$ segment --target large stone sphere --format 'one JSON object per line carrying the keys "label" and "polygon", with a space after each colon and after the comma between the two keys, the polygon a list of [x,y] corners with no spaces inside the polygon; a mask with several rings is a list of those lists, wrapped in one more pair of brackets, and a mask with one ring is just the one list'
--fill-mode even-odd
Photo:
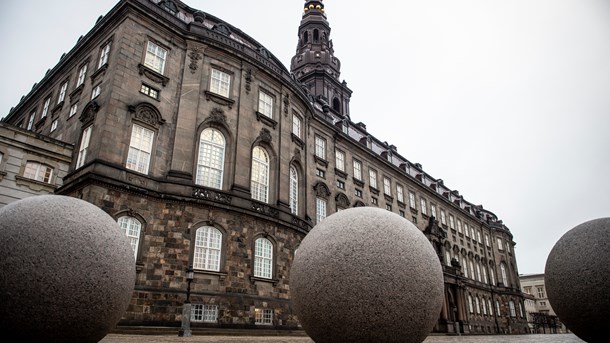
{"label": "large stone sphere", "polygon": [[114,220],[99,208],[85,201],[65,196],[43,195],[26,198],[0,208],[0,331],[24,342],[98,342],[115,326],[126,310],[132,294],[135,281],[135,260],[128,239]]}
{"label": "large stone sphere", "polygon": [[291,270],[290,283],[291,297],[295,312],[306,333],[317,343],[352,342],[383,342],[420,343],[427,337],[439,317],[443,299],[444,282],[441,264],[431,244],[421,231],[404,218],[385,210],[371,207],[358,207],[337,212],[316,225],[304,239],[296,252]]}
{"label": "large stone sphere", "polygon": [[610,326],[610,218],[600,218],[583,223],[575,227],[563,235],[553,247],[547,259],[545,269],[545,284],[550,304],[559,318],[575,335],[588,342],[608,342],[607,331]]}

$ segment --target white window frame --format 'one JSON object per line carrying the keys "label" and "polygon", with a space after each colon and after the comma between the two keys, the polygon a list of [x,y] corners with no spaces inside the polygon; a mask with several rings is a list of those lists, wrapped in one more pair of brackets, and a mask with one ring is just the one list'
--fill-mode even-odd
{"label": "white window frame", "polygon": [[255,311],[255,324],[258,325],[272,325],[273,323],[273,311],[272,309],[262,308],[256,308]]}
{"label": "white window frame", "polygon": [[56,130],[58,126],[58,119],[54,119],[52,122],[50,130],[50,132],[52,132]]}
{"label": "white window frame", "polygon": [[78,103],[75,103],[71,105],[69,112],[69,118],[70,118],[76,114],[78,109]]}
{"label": "white window frame", "polygon": [[255,146],[252,151],[251,187],[251,197],[256,200],[267,203],[269,199],[269,180],[270,160],[267,151],[259,146]]}
{"label": "white window frame", "polygon": [[503,243],[501,238],[499,237],[497,237],[497,240],[498,250],[503,251],[504,249]]}
{"label": "white window frame", "polygon": [[155,135],[154,131],[137,124],[133,124],[128,155],[126,162],[126,168],[144,174],[148,174],[149,172],[152,151]]}
{"label": "white window frame", "polygon": [[510,299],[509,304],[510,316],[512,317],[516,317],[516,314],[514,302],[511,300]]}
{"label": "white window frame", "polygon": [[103,46],[100,51],[99,63],[98,64],[98,69],[102,67],[108,62],[110,49],[111,43],[109,42]]}
{"label": "white window frame", "polygon": [[98,97],[101,93],[101,87],[102,86],[98,85],[97,86],[93,88],[92,92],[91,99],[92,100]]}
{"label": "white window frame", "polygon": [[43,118],[47,116],[49,110],[51,98],[49,97],[45,99],[43,106],[43,110],[41,116],[41,118]]}
{"label": "white window frame", "polygon": [[297,137],[299,138],[303,137],[301,135],[302,119],[297,115],[293,113],[293,120],[292,133]]}
{"label": "white window frame", "polygon": [[231,81],[231,75],[215,68],[211,68],[210,85],[210,91],[219,95],[223,96],[227,99],[229,97]]}
{"label": "white window frame", "polygon": [[273,245],[271,241],[266,238],[260,237],[255,240],[254,256],[255,254],[254,265],[254,276],[260,278],[271,279],[273,275]]}
{"label": "white window frame", "polygon": [[369,179],[370,187],[377,189],[378,188],[377,181],[377,171],[373,169],[369,169]]}
{"label": "white window frame", "polygon": [[78,87],[82,84],[83,84],[86,78],[87,68],[88,67],[87,64],[85,64],[79,69],[79,73],[76,84],[76,87]]}
{"label": "white window frame", "polygon": [[57,104],[58,104],[62,103],[65,99],[66,91],[67,91],[68,81],[65,81],[61,86],[59,93]]}
{"label": "white window frame", "polygon": [[490,275],[490,280],[491,284],[495,286],[496,284],[495,275],[493,267],[490,267],[490,271],[489,269]]}
{"label": "white window frame", "polygon": [[437,215],[436,205],[432,203],[430,203],[430,210],[431,216],[435,217],[433,218],[438,218]]}
{"label": "white window frame", "polygon": [[218,305],[200,304],[192,304],[191,311],[191,322],[215,323],[218,321]]}
{"label": "white window frame", "polygon": [[335,156],[336,168],[341,171],[345,172],[345,161],[346,157],[344,152],[340,150],[336,149],[335,150]]}
{"label": "white window frame", "polygon": [[77,161],[75,166],[75,170],[83,166],[86,160],[87,155],[88,153],[88,149],[90,141],[90,138],[92,130],[92,126],[88,126],[83,132],[81,139],[81,140],[77,157]]}
{"label": "white window frame", "polygon": [[470,313],[474,313],[474,311],[473,300],[471,295],[468,295],[468,299],[469,309]]}
{"label": "white window frame", "polygon": [[420,197],[421,212],[423,215],[427,215],[427,203],[425,199],[426,198]]}
{"label": "white window frame", "polygon": [[415,209],[416,209],[416,198],[415,193],[414,193],[411,191],[409,191],[409,204],[410,208]]}
{"label": "white window frame", "polygon": [[139,241],[141,234],[142,227],[142,223],[136,218],[129,216],[123,216],[117,219],[118,224],[130,242],[130,245],[133,251],[134,257],[134,261],[137,257],[137,254],[139,245]]}
{"label": "white window frame", "polygon": [[504,263],[501,263],[500,265],[502,281],[503,281],[504,287],[508,287],[508,278],[506,270],[506,267]]}
{"label": "white window frame", "polygon": [[261,90],[259,91],[258,112],[268,117],[273,119],[273,110],[274,100],[272,96],[266,92],[265,92]]}
{"label": "white window frame", "polygon": [[168,51],[162,47],[152,41],[148,41],[145,57],[144,64],[147,67],[159,73],[159,74],[163,74],[165,65],[167,59],[167,55]]}
{"label": "white window frame", "polygon": [[442,208],[440,211],[440,217],[441,223],[442,225],[446,225],[447,224],[446,219],[446,214],[444,210]]}
{"label": "white window frame", "polygon": [[224,135],[218,130],[214,128],[205,128],[200,135],[196,177],[195,184],[217,189],[222,189],[224,170],[224,164],[226,145],[226,141]]}
{"label": "white window frame", "polygon": [[320,136],[319,135],[315,135],[315,155],[320,158],[324,160],[326,160],[326,140]]}
{"label": "white window frame", "polygon": [[291,165],[289,169],[290,184],[289,185],[289,201],[291,213],[298,216],[298,212],[299,182],[299,176],[296,167]]}
{"label": "white window frame", "polygon": [[354,174],[353,177],[358,180],[362,180],[362,162],[358,160],[354,159],[353,160],[353,170]]}
{"label": "white window frame", "polygon": [[462,224],[461,220],[457,219],[457,229],[458,233],[462,233],[463,232],[462,229]]}
{"label": "white window frame", "polygon": [[220,270],[223,237],[220,230],[211,226],[203,226],[196,229],[195,242],[193,257],[193,268],[195,269],[219,272]]}
{"label": "white window frame", "polygon": [[384,190],[384,194],[390,196],[392,195],[391,190],[391,180],[387,177],[384,176],[383,179]]}
{"label": "white window frame", "polygon": [[397,201],[403,203],[405,202],[404,195],[404,190],[403,186],[396,184]]}
{"label": "white window frame", "polygon": [[326,199],[321,198],[317,197],[316,200],[316,224],[319,224],[322,220],[326,218],[327,214],[327,203]]}
{"label": "white window frame", "polygon": [[51,183],[53,176],[53,168],[45,164],[35,161],[27,161],[24,170],[24,177],[30,179],[40,182],[47,183]]}
{"label": "white window frame", "polygon": [[31,112],[28,121],[27,130],[32,130],[34,122],[34,121],[36,114],[35,112]]}
{"label": "white window frame", "polygon": [[455,220],[453,215],[451,214],[449,214],[449,225],[450,229],[455,229]]}

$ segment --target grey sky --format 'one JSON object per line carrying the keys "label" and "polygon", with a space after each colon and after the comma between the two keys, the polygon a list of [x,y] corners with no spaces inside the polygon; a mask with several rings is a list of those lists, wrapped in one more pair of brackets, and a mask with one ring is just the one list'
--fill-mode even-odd
{"label": "grey sky", "polygon": [[[610,2],[606,0],[441,0],[395,1],[325,0],[336,55],[342,62],[342,77],[354,92],[351,103],[351,120],[366,123],[368,131],[380,139],[396,146],[400,154],[413,162],[421,163],[425,171],[461,194],[470,202],[482,205],[503,220],[514,234],[519,273],[542,273],[548,254],[555,243],[566,231],[587,220],[610,216]],[[5,81],[4,91],[0,93],[0,118],[59,60],[62,53],[73,47],[79,37],[91,29],[99,15],[107,13],[117,1],[110,0],[84,1],[70,0],[48,1],[23,0],[7,2],[0,13],[3,53],[0,57],[0,71]],[[288,67],[297,43],[297,32],[304,0],[223,0],[185,0],[186,4],[214,15],[237,27],[261,43]]]}

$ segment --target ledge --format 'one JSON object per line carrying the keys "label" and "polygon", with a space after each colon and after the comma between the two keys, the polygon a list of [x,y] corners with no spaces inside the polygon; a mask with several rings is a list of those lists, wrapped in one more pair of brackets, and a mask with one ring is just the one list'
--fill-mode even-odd
{"label": "ledge", "polygon": [[220,95],[207,90],[204,92],[207,101],[212,101],[218,104],[222,105],[227,106],[231,109],[235,101],[233,100]]}
{"label": "ledge", "polygon": [[347,173],[339,169],[335,168],[335,174],[340,177],[344,179],[348,178],[347,177]]}
{"label": "ledge", "polygon": [[292,141],[296,144],[302,149],[303,149],[305,144],[304,144],[303,140],[301,140],[298,136],[293,133],[291,133],[291,137]]}
{"label": "ledge", "polygon": [[327,160],[321,158],[316,155],[314,155],[314,159],[316,163],[321,165],[325,167],[327,167],[329,163]]}
{"label": "ledge", "polygon": [[355,185],[359,187],[364,187],[364,181],[354,178],[352,178]]}
{"label": "ledge", "polygon": [[369,189],[371,193],[375,195],[379,195],[379,191],[378,189],[371,186],[369,186]]}
{"label": "ledge", "polygon": [[271,127],[274,129],[275,129],[278,123],[276,121],[269,117],[257,111],[256,112],[256,116],[258,121],[262,122],[266,125]]}
{"label": "ledge", "polygon": [[140,63],[139,65],[138,63],[138,70],[140,75],[144,75],[145,76],[152,81],[156,83],[160,84],[164,87],[167,85],[170,80],[169,78],[147,67]]}
{"label": "ledge", "polygon": [[108,68],[108,63],[105,63],[104,65],[99,68],[94,72],[92,74],[90,77],[91,81],[95,84],[97,77],[101,75],[104,75],[106,71]]}
{"label": "ledge", "polygon": [[272,279],[262,278],[260,277],[250,276],[250,281],[253,283],[257,282],[261,282],[272,283],[273,286],[276,286],[279,282],[279,280],[274,278]]}

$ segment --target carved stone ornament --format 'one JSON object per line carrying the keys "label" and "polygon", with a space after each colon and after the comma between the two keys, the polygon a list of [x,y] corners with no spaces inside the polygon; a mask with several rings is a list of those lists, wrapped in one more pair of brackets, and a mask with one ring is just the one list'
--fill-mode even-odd
{"label": "carved stone ornament", "polygon": [[270,55],[266,48],[262,47],[259,47],[258,51],[260,55],[267,59],[269,59]]}
{"label": "carved stone ornament", "polygon": [[100,107],[100,105],[94,100],[93,100],[86,105],[79,119],[83,124],[86,124],[94,120],[95,116],[95,115],[98,111]]}
{"label": "carved stone ornament", "polygon": [[217,32],[226,36],[230,36],[231,35],[231,31],[227,25],[223,23],[220,23],[213,26],[212,30]]}
{"label": "carved stone ornament", "polygon": [[163,85],[161,86],[165,86],[169,83],[169,78],[147,67],[142,64],[138,64],[138,70],[140,75],[144,75],[145,76],[149,79],[154,82]]}
{"label": "carved stone ornament", "polygon": [[284,96],[283,100],[284,104],[284,114],[287,115],[288,115],[290,102],[290,94],[288,93],[287,92]]}
{"label": "carved stone ornament", "polygon": [[192,195],[193,197],[206,200],[217,202],[225,204],[231,204],[232,200],[232,197],[223,193],[217,192],[209,189],[197,188],[193,188]]}
{"label": "carved stone ornament", "polygon": [[265,128],[262,128],[259,135],[259,139],[263,142],[267,143],[271,143],[272,141],[272,137],[269,130]]}
{"label": "carved stone ornament", "polygon": [[189,54],[190,60],[189,69],[193,75],[196,71],[198,67],[197,63],[202,57],[202,56],[199,51],[200,51],[200,47],[194,47]]}
{"label": "carved stone ornament", "polygon": [[251,208],[257,212],[273,217],[278,217],[280,212],[276,209],[272,207],[258,202],[253,201],[251,202],[252,206],[253,207]]}
{"label": "carved stone ornament", "polygon": [[203,24],[203,23],[205,19],[205,13],[201,11],[197,10],[193,15],[194,16],[194,20],[196,23]]}
{"label": "carved stone ornament", "polygon": [[344,208],[346,208],[350,206],[350,202],[347,196],[343,193],[339,193],[335,198],[337,206]]}
{"label": "carved stone ornament", "polygon": [[216,123],[228,126],[227,122],[226,117],[223,110],[219,108],[213,108],[210,113],[210,114],[204,121],[204,123]]}
{"label": "carved stone ornament", "polygon": [[317,197],[318,196],[324,198],[326,198],[331,195],[331,193],[327,185],[324,183],[320,181],[315,184],[313,188],[314,188]]}
{"label": "carved stone ornament", "polygon": [[295,148],[294,151],[294,159],[298,161],[301,161],[301,150],[299,148]]}
{"label": "carved stone ornament", "polygon": [[129,106],[128,109],[133,116],[133,118],[139,121],[150,125],[157,128],[165,122],[157,108],[150,104],[144,102],[134,106]]}
{"label": "carved stone ornament", "polygon": [[245,82],[246,80],[245,89],[248,95],[251,90],[251,84],[253,80],[252,72],[252,68],[248,68],[245,73]]}

